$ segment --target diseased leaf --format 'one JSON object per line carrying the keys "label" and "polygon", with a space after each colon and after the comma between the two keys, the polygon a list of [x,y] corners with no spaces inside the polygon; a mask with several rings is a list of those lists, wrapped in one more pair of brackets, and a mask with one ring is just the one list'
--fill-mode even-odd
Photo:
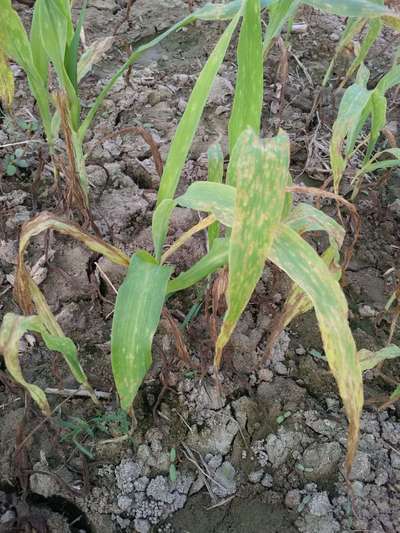
{"label": "diseased leaf", "polygon": [[86,233],[76,226],[61,219],[49,213],[44,212],[26,223],[22,227],[19,245],[18,262],[15,283],[15,294],[18,302],[25,313],[31,313],[33,310],[32,302],[31,285],[29,281],[29,275],[24,262],[24,254],[31,238],[49,229],[52,229],[80,241],[92,250],[103,255],[115,263],[124,266],[129,266],[129,258],[122,252],[99,238]]}
{"label": "diseased leaf", "polygon": [[[76,352],[76,348],[72,340],[62,335],[55,335],[50,333],[40,316],[29,316],[25,317],[16,315],[12,313],[7,313],[4,318],[0,330],[0,351],[3,355],[7,369],[14,380],[25,388],[40,408],[45,415],[49,416],[51,411],[44,392],[37,386],[33,384],[29,384],[23,377],[18,355],[20,340],[26,332],[33,331],[41,335],[47,347],[52,350],[62,353],[68,362],[77,362]],[[78,381],[87,383],[86,377],[78,362],[82,379]],[[78,375],[74,372],[75,377]]]}
{"label": "diseased leaf", "polygon": [[172,271],[171,267],[161,266],[146,261],[136,253],[132,258],[130,266],[126,277],[118,292],[113,320],[111,342],[113,373],[122,408],[126,411],[130,410],[137,392],[152,362],[151,351],[153,337],[158,325],[166,294],[168,281]]}
{"label": "diseased leaf", "polygon": [[370,350],[363,349],[358,352],[359,353],[360,363],[362,371],[371,370],[380,363],[386,360],[395,358],[400,357],[400,348],[395,345],[390,345],[376,352],[368,351]]}
{"label": "diseased leaf", "polygon": [[102,39],[97,40],[90,45],[80,58],[77,67],[77,75],[78,83],[91,71],[92,67],[100,61],[102,57],[111,47],[114,41],[114,36],[109,36]]}
{"label": "diseased leaf", "polygon": [[3,105],[5,109],[10,109],[14,98],[14,78],[13,73],[8,63],[7,59],[5,55],[0,48],[0,101]]}
{"label": "diseased leaf", "polygon": [[327,232],[331,245],[335,245],[338,250],[342,247],[345,235],[345,229],[332,218],[321,211],[308,204],[300,203],[293,209],[285,220],[286,224],[300,234],[307,232],[322,231]]}
{"label": "diseased leaf", "polygon": [[227,295],[228,308],[216,344],[214,363],[216,369],[220,366],[223,348],[228,341],[260,278],[274,238],[276,225],[280,222],[285,202],[285,189],[287,182],[290,155],[289,140],[286,134],[282,133],[272,139],[260,140],[252,130],[248,129],[241,135],[236,144],[230,165],[234,164],[231,173],[237,185],[234,219],[230,241],[229,256],[229,277]]}
{"label": "diseased leaf", "polygon": [[12,7],[11,0],[0,0],[0,12],[2,15],[2,20],[0,26],[0,39],[1,47],[7,57],[11,58],[23,67],[26,72],[32,69],[33,61],[31,47],[24,27],[17,13]]}
{"label": "diseased leaf", "polygon": [[15,381],[27,390],[27,391],[45,415],[49,416],[51,411],[44,392],[38,386],[28,383],[23,376],[18,357],[19,345],[20,340],[27,331],[38,331],[41,326],[40,321],[38,317],[22,317],[8,312],[4,317],[0,330],[0,351],[3,355],[7,370]]}
{"label": "diseased leaf", "polygon": [[200,211],[204,211],[212,214],[222,223],[227,226],[233,226],[236,193],[235,188],[228,185],[208,182],[196,182],[191,184],[185,193],[176,199],[178,205]]}
{"label": "diseased leaf", "polygon": [[65,336],[61,328],[50,309],[44,296],[39,288],[28,273],[28,280],[31,296],[33,301],[39,318],[43,324],[44,328],[41,334],[48,348],[52,350],[58,351],[63,354],[65,360],[70,369],[72,374],[78,383],[82,385],[90,394],[96,404],[97,400],[89,383],[86,375],[80,364],[78,357],[77,348],[71,339]]}
{"label": "diseased leaf", "polygon": [[337,382],[340,394],[350,423],[347,462],[347,473],[349,474],[357,446],[360,422],[360,416],[363,404],[363,393],[361,369],[353,337],[348,322],[348,309],[346,300],[338,283],[332,275],[326,265],[310,245],[305,242],[296,232],[284,224],[281,224],[272,245],[269,256],[270,260],[287,273],[290,278],[308,295],[313,304],[318,320],[325,351],[330,368]]}
{"label": "diseased leaf", "polygon": [[[336,280],[340,279],[342,271],[339,263],[340,259],[339,251],[342,246],[345,234],[344,228],[331,218],[324,213],[307,204],[300,203],[294,208],[289,217],[285,219],[285,224],[300,235],[311,232],[322,231],[327,233],[330,244],[321,257]],[[313,304],[307,295],[299,286],[294,283],[291,288],[282,310],[274,319],[270,329],[270,333],[266,350],[266,354],[271,354],[273,348],[281,333],[290,323],[295,318],[307,312],[313,308]]]}
{"label": "diseased leaf", "polygon": [[228,260],[229,244],[229,239],[220,238],[215,239],[209,252],[198,261],[189,269],[187,271],[183,272],[175,278],[169,281],[167,293],[170,294],[190,287],[194,285],[199,281],[205,278],[227,264]]}
{"label": "diseased leaf", "polygon": [[237,51],[238,68],[236,86],[231,115],[228,127],[229,145],[231,153],[240,135],[249,127],[253,129],[255,133],[259,135],[263,97],[263,49],[260,10],[260,0],[244,0],[243,19]]}
{"label": "diseased leaf", "polygon": [[184,165],[197,128],[210,91],[214,80],[224,58],[234,31],[239,20],[239,14],[237,14],[224,32],[208,59],[197,80],[187,104],[185,111],[180,121],[171,145],[160,184],[157,201],[158,206],[163,200],[173,198]]}

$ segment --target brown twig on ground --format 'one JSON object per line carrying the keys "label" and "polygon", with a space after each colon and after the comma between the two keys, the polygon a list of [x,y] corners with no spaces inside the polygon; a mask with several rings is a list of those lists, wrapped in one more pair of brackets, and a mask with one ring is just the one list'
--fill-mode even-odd
{"label": "brown twig on ground", "polygon": [[285,97],[286,90],[288,79],[289,64],[288,59],[288,49],[282,37],[279,37],[276,42],[280,50],[280,58],[278,66],[277,77],[278,82],[277,87],[277,93],[279,100],[278,123],[278,128],[281,126]]}
{"label": "brown twig on ground", "polygon": [[211,299],[211,315],[208,314],[208,310],[206,305],[206,309],[210,330],[210,336],[215,345],[218,336],[217,331],[217,322],[219,310],[222,300],[225,295],[227,289],[228,283],[228,271],[226,267],[220,270],[210,289]]}
{"label": "brown twig on ground", "polygon": [[172,316],[165,306],[162,311],[162,315],[167,321],[170,332],[173,335],[178,355],[181,361],[189,368],[193,367],[192,366],[189,355],[189,353],[180,330]]}
{"label": "brown twig on ground", "polygon": [[38,164],[33,181],[32,182],[31,189],[33,209],[35,212],[37,209],[37,193],[40,182],[42,177],[42,173],[44,169],[45,164],[45,160],[43,156],[43,151],[41,147],[39,147],[38,154]]}
{"label": "brown twig on ground", "polygon": [[[63,389],[51,388],[49,387],[45,389],[45,394],[56,395],[61,396],[69,398],[91,398],[91,393],[84,389]],[[112,400],[112,393],[101,391],[95,390],[94,392],[95,396],[99,399],[106,400]]]}

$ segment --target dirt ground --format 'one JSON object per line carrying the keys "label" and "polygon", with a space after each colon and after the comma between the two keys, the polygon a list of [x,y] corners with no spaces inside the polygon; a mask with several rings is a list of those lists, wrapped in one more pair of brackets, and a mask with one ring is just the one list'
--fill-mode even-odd
{"label": "dirt ground", "polygon": [[[182,330],[191,365],[182,364],[168,320],[163,318],[154,343],[154,365],[135,402],[138,429],[127,439],[130,422],[118,408],[111,375],[110,338],[114,292],[96,273],[95,260],[117,288],[124,272],[63,236],[37,237],[26,256],[31,266],[49,250],[41,287],[63,329],[78,344],[80,360],[94,387],[113,394],[97,409],[88,400],[48,395],[54,415],[46,420],[2,371],[0,379],[0,532],[23,531],[108,533],[121,531],[195,533],[283,532],[326,533],[358,531],[394,533],[400,531],[400,404],[378,409],[394,388],[387,378],[400,381],[400,363],[385,363],[382,375],[372,371],[365,375],[366,400],[359,450],[353,469],[350,492],[343,476],[347,424],[335,383],[328,370],[314,314],[310,312],[292,323],[279,339],[270,362],[263,361],[270,322],[282,306],[289,285],[284,275],[268,265],[227,349],[223,369],[222,398],[216,389],[211,370],[213,347],[204,310],[204,288],[188,290],[168,300],[168,310]],[[159,181],[150,149],[139,136],[116,134],[119,129],[140,126],[150,130],[164,159],[195,80],[223,28],[223,23],[200,23],[179,32],[142,56],[127,79],[120,80],[108,97],[87,140],[93,217],[104,238],[130,254],[141,248],[152,252],[151,221]],[[290,135],[292,147],[292,172],[295,182],[319,187],[328,176],[329,136],[341,94],[335,90],[351,58],[350,52],[336,63],[331,86],[324,91],[318,111],[308,125],[312,104],[345,21],[305,8],[297,15],[308,31],[292,34],[288,84],[280,117],[279,50],[276,46],[266,64],[263,133],[270,136],[280,124]],[[379,349],[387,342],[391,318],[383,310],[398,281],[400,244],[399,173],[393,169],[382,184],[370,177],[356,203],[362,221],[361,235],[343,282],[350,307],[350,320],[358,348]],[[164,0],[160,3],[137,0],[127,21],[124,0],[90,0],[88,9],[86,38],[88,42],[115,33],[114,45],[81,85],[84,110],[133,47],[154,36],[188,13],[188,1]],[[55,188],[50,167],[46,162],[38,187],[31,191],[43,145],[32,142],[23,146],[27,169],[0,178],[0,320],[7,311],[19,312],[11,293],[20,225],[42,210],[60,213],[61,197]],[[184,171],[181,188],[207,175],[206,151],[210,144],[219,138],[226,154],[228,118],[235,78],[235,54],[232,46],[214,87]],[[63,361],[31,335],[20,346],[25,379],[44,388],[64,389],[76,387]],[[35,110],[22,73],[16,67],[17,93],[14,117],[1,119],[0,145],[22,141],[30,135],[23,123],[33,123]],[[368,57],[372,86],[388,67],[400,39],[386,30]],[[176,255],[177,272],[186,269],[205,252],[205,239],[200,235]],[[176,208],[168,238],[171,243],[198,218],[195,213]],[[389,104],[389,128],[398,140],[399,99],[394,91]],[[28,24],[31,8],[14,2]],[[323,209],[334,217],[336,206],[324,202]],[[2,161],[13,148],[2,149]],[[392,341],[400,344],[398,329]],[[32,139],[40,139],[40,132],[32,132]],[[343,187],[347,191],[351,168]],[[351,222],[344,217],[350,236]]]}

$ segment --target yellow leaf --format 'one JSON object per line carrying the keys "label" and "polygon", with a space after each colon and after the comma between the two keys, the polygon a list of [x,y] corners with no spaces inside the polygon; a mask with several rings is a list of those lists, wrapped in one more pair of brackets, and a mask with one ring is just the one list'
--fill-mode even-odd
{"label": "yellow leaf", "polygon": [[14,98],[14,80],[13,73],[8,63],[7,58],[4,53],[0,48],[0,100],[6,109],[10,109]]}

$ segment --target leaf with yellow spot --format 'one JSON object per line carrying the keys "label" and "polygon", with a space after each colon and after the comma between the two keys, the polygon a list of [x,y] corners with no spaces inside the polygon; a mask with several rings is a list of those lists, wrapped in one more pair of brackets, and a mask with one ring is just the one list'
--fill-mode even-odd
{"label": "leaf with yellow spot", "polygon": [[[330,244],[321,257],[324,262],[328,267],[335,279],[339,280],[341,276],[340,258],[339,251],[342,246],[345,234],[344,228],[333,219],[321,211],[308,204],[299,203],[292,211],[285,221],[286,225],[301,235],[305,233],[322,231],[327,233]],[[291,288],[282,310],[274,319],[270,328],[270,332],[266,349],[266,354],[270,355],[275,344],[281,333],[290,323],[295,318],[305,313],[313,308],[313,304],[307,294],[299,286],[294,283]]]}
{"label": "leaf with yellow spot", "polygon": [[220,365],[223,349],[228,341],[260,278],[274,238],[275,229],[281,218],[285,202],[285,189],[287,181],[290,153],[288,136],[283,133],[272,139],[261,140],[251,129],[247,129],[237,141],[230,164],[230,172],[236,185],[236,196],[234,217],[229,250],[229,277],[227,295],[228,307],[216,345],[214,364],[217,369]]}
{"label": "leaf with yellow spot", "polygon": [[195,182],[188,187],[186,193],[176,199],[178,205],[200,211],[208,212],[212,214],[223,224],[227,226],[232,226],[234,221],[234,209],[235,205],[236,191],[234,187],[224,184],[208,182]]}
{"label": "leaf with yellow spot", "polygon": [[167,291],[167,284],[173,269],[169,267],[158,265],[152,257],[139,252],[132,257],[126,278],[118,292],[114,314],[111,339],[112,363],[113,373],[122,408],[127,411],[131,409],[133,401],[142,382],[151,365],[152,360],[151,351],[153,337],[158,326]]}
{"label": "leaf with yellow spot", "polygon": [[363,404],[363,392],[361,368],[354,340],[348,322],[348,308],[346,300],[340,286],[326,264],[318,255],[316,251],[291,228],[282,223],[279,228],[273,241],[269,255],[270,260],[286,273],[307,295],[313,304],[317,317],[325,351],[330,368],[337,382],[340,394],[350,423],[347,462],[347,472],[348,474],[357,448],[360,422],[360,416]]}
{"label": "leaf with yellow spot", "polygon": [[10,109],[14,98],[14,80],[13,73],[9,65],[6,57],[4,53],[0,47],[0,101],[6,109]]}

